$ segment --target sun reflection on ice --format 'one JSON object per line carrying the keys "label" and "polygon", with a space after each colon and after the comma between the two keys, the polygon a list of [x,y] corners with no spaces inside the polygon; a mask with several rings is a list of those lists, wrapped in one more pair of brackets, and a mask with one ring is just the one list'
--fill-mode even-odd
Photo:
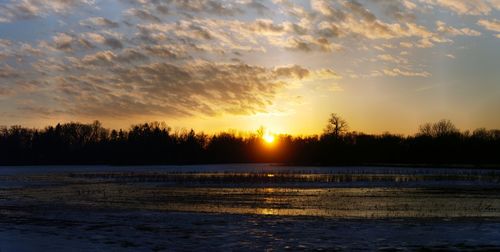
{"label": "sun reflection on ice", "polygon": [[261,208],[263,209],[258,209],[258,214],[265,215],[278,215],[279,213],[278,209],[266,208]]}

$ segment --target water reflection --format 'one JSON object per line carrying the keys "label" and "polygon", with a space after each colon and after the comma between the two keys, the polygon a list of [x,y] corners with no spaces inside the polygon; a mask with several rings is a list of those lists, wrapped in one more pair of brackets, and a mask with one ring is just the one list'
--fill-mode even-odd
{"label": "water reflection", "polygon": [[0,202],[15,202],[15,204],[38,205],[47,204],[65,206],[79,206],[103,208],[195,212],[301,216],[320,216],[344,218],[430,217],[500,217],[500,194],[499,175],[486,173],[420,174],[415,175],[390,173],[384,174],[332,174],[279,172],[253,173],[215,172],[211,173],[159,172],[102,172],[98,173],[71,173],[0,176]]}
{"label": "water reflection", "polygon": [[262,209],[257,209],[257,214],[268,215],[279,215],[279,211],[278,209],[264,208]]}
{"label": "water reflection", "polygon": [[0,194],[0,199],[12,202],[22,202],[26,204],[43,204],[80,206],[102,208],[116,208],[144,210],[179,211],[221,213],[305,216],[322,216],[348,218],[423,217],[500,217],[500,189],[485,190],[476,188],[460,189],[391,188],[233,188],[167,187],[152,187],[148,186],[99,183],[97,184],[85,184],[2,190]]}

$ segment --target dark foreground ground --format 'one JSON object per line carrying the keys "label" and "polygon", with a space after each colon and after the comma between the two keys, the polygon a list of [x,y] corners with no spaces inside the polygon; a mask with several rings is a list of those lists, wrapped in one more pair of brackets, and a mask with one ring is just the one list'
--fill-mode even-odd
{"label": "dark foreground ground", "polygon": [[500,250],[500,224],[499,220],[477,219],[339,219],[338,218],[223,214],[159,212],[153,211],[142,212],[98,210],[87,211],[74,209],[55,210],[48,208],[27,216],[12,216],[2,215],[0,231],[0,244],[3,251],[161,251],[184,250],[194,251],[205,250],[235,250],[239,251],[256,250],[335,250],[375,250],[398,251],[435,249],[481,251]]}
{"label": "dark foreground ground", "polygon": [[278,167],[266,165],[215,165],[211,166],[156,167],[113,167],[83,166],[51,167],[0,167],[0,251],[161,251],[234,250],[239,251],[260,250],[344,250],[425,251],[429,250],[480,251],[500,250],[500,170],[407,168],[383,167],[321,167]]}

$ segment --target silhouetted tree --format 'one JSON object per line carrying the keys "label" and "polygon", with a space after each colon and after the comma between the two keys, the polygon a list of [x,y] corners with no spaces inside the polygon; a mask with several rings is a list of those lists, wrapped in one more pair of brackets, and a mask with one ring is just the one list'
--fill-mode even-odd
{"label": "silhouetted tree", "polygon": [[441,137],[457,135],[460,133],[459,131],[453,123],[449,120],[447,120],[443,119],[435,123],[426,123],[420,126],[419,129],[419,135],[422,136],[437,137]]}
{"label": "silhouetted tree", "polygon": [[324,134],[332,135],[336,137],[338,137],[348,131],[348,122],[338,115],[334,113],[333,112],[328,120],[328,123],[324,131],[326,133]]}
{"label": "silhouetted tree", "polygon": [[477,129],[471,132],[467,131],[461,132],[448,119],[422,125],[415,136],[404,136],[387,133],[375,135],[347,131],[347,122],[336,114],[331,114],[324,135],[318,136],[294,137],[287,135],[279,135],[274,146],[265,145],[261,139],[265,132],[263,127],[254,134],[237,135],[233,132],[226,132],[210,136],[190,130],[177,131],[173,132],[165,123],[155,122],[134,125],[128,130],[109,130],[103,127],[99,121],[88,124],[73,122],[49,126],[41,130],[25,128],[20,126],[0,127],[0,164],[175,164],[198,163],[273,162],[296,164],[333,165],[344,164],[425,164],[429,165],[466,164],[482,165],[489,164],[500,165],[500,130]]}

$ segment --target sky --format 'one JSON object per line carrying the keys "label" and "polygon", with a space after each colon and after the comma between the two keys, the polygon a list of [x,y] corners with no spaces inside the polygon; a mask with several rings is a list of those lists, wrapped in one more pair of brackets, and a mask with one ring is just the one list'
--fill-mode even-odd
{"label": "sky", "polygon": [[162,121],[175,128],[191,128],[209,133],[227,130],[251,131],[263,126],[271,132],[305,135],[322,133],[330,113],[336,113],[347,120],[351,130],[369,133],[391,132],[401,134],[414,134],[420,124],[446,119],[453,121],[460,129],[500,128],[500,0],[249,0],[0,0],[0,125],[21,125],[31,127],[42,127],[60,122],[100,120],[105,127],[125,129],[136,123]]}

